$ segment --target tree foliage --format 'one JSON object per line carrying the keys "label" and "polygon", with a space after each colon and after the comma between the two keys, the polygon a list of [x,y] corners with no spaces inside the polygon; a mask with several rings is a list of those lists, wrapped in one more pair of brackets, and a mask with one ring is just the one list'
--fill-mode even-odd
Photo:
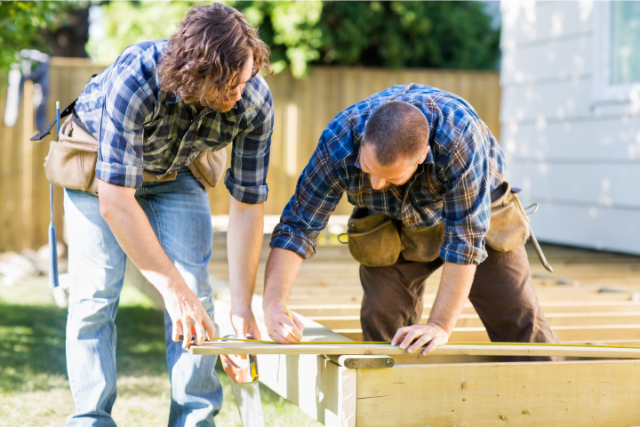
{"label": "tree foliage", "polygon": [[[425,2],[375,1],[324,2],[316,1],[224,1],[224,3],[242,10],[251,25],[259,27],[261,36],[272,49],[272,62],[277,73],[289,67],[295,76],[304,76],[310,64],[351,65],[391,68],[412,68],[495,69],[499,56],[499,30],[491,28],[491,19],[484,11],[484,5],[479,2],[457,2],[435,1]],[[133,43],[156,38],[169,38],[189,7],[204,3],[192,1],[180,2],[127,2],[115,1],[103,5],[104,15],[103,22],[104,38],[90,40],[87,50],[97,61],[108,63],[114,60],[122,50]]]}
{"label": "tree foliage", "polygon": [[2,1],[0,5],[0,71],[3,75],[10,68],[10,64],[16,62],[16,54],[23,49],[43,49],[46,44],[41,31],[48,28],[52,30],[57,26],[64,23],[66,14],[71,5],[63,2],[37,1]]}
{"label": "tree foliage", "polygon": [[389,68],[425,67],[459,69],[492,69],[496,67],[499,54],[499,30],[491,28],[491,17],[484,12],[484,4],[477,2],[462,2],[432,1],[428,2],[374,1],[370,2],[328,2],[324,4],[321,23],[323,39],[322,44],[322,57],[324,62],[335,64],[373,66]]}

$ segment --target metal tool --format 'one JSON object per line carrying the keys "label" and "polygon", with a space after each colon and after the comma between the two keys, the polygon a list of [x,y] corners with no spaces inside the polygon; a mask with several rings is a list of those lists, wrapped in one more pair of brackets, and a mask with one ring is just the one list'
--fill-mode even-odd
{"label": "metal tool", "polygon": [[[546,259],[546,258],[536,238],[530,225],[528,225],[529,231],[529,238],[538,256],[541,263],[549,272],[553,273],[553,269]],[[518,197],[513,197],[516,204],[526,219],[528,224],[530,220],[529,219],[529,215],[526,210],[522,205]],[[528,207],[527,209],[535,207],[531,214],[535,213],[537,211],[538,207],[537,203]],[[521,190],[517,188],[512,188],[512,192],[518,194]]]}
{"label": "metal tool", "polygon": [[[54,220],[54,211],[53,206],[54,202],[53,195],[53,184],[49,183],[50,207],[50,222],[48,232],[48,236],[50,251],[49,280],[49,286],[56,289],[59,285],[58,272],[57,242],[56,231]],[[60,135],[60,105],[58,100],[56,103],[56,119],[58,140]]]}
{"label": "metal tool", "polygon": [[[221,354],[220,357],[223,368],[231,380],[231,384],[240,414],[243,426],[248,427],[265,427],[261,403],[258,379],[259,377],[257,355],[229,355]],[[226,335],[224,339],[237,339],[237,335]]]}

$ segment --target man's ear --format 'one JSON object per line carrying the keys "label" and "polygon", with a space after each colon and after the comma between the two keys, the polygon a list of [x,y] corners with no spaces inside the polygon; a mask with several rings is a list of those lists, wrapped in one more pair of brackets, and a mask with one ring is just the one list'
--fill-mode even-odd
{"label": "man's ear", "polygon": [[422,164],[426,159],[427,153],[429,152],[430,148],[429,144],[427,143],[425,148],[422,154],[420,159],[419,160],[418,164]]}

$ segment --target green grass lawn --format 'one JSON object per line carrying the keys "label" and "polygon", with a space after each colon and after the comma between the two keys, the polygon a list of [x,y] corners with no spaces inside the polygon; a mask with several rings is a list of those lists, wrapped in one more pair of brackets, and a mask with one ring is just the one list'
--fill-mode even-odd
{"label": "green grass lawn", "polygon": [[[11,287],[0,284],[0,426],[64,426],[66,416],[75,411],[66,374],[65,347],[65,327],[67,310],[59,308],[54,304],[45,277],[33,277]],[[167,426],[170,390],[164,348],[163,316],[148,299],[134,288],[125,285],[116,321],[118,337],[117,355],[118,395],[112,414],[119,426]],[[266,426],[321,426],[294,406],[261,384],[262,403]],[[215,419],[218,426],[242,426],[228,378],[218,365],[218,372],[223,386],[225,398],[221,412]]]}

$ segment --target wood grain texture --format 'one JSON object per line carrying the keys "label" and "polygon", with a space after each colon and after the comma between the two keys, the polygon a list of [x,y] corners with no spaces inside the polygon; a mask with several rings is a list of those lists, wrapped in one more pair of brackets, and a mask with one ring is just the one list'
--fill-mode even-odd
{"label": "wood grain texture", "polygon": [[357,370],[358,427],[376,426],[433,427],[466,426],[482,427],[507,426],[583,427],[634,426],[640,423],[640,382],[640,361],[594,361],[581,362],[515,363],[399,366],[386,370]]}

